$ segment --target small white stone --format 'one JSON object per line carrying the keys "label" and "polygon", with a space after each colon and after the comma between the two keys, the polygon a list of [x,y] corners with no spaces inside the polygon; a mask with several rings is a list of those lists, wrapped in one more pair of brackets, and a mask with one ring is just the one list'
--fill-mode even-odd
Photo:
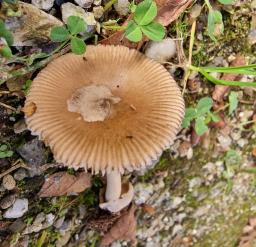
{"label": "small white stone", "polygon": [[82,18],[86,23],[89,26],[96,26],[96,21],[94,17],[93,13],[89,12],[87,12],[82,8],[79,6],[74,5],[73,3],[68,2],[61,5],[62,19],[64,23],[67,23],[67,20],[69,16],[78,16]]}
{"label": "small white stone", "polygon": [[74,0],[76,4],[77,3],[80,7],[85,8],[90,8],[93,2],[93,0]]}
{"label": "small white stone", "polygon": [[93,13],[95,18],[98,19],[99,19],[103,16],[104,12],[104,8],[101,6],[96,6],[98,7],[93,7]]}
{"label": "small white stone", "polygon": [[172,208],[174,209],[178,208],[178,206],[185,200],[181,197],[173,197],[172,204]]}
{"label": "small white stone", "polygon": [[15,218],[19,218],[23,216],[28,210],[28,199],[24,198],[25,199],[16,199],[12,207],[7,210],[2,217],[10,219]]}
{"label": "small white stone", "polygon": [[183,227],[180,225],[176,225],[173,227],[172,236],[174,236],[183,231]]}
{"label": "small white stone", "polygon": [[166,62],[176,54],[176,46],[175,41],[170,38],[166,38],[159,42],[151,41],[147,47],[145,53],[146,56],[159,62]]}
{"label": "small white stone", "polygon": [[16,185],[16,181],[14,180],[13,176],[8,174],[9,175],[4,176],[3,179],[2,184],[4,188],[8,190],[12,190],[14,189]]}
{"label": "small white stone", "polygon": [[100,6],[102,2],[102,0],[94,0],[93,4],[96,6]]}
{"label": "small white stone", "polygon": [[129,0],[118,0],[116,4],[114,4],[114,7],[118,14],[122,16],[124,16],[128,14],[129,10],[129,4],[130,6]]}
{"label": "small white stone", "polygon": [[55,0],[32,0],[31,3],[38,8],[44,10],[48,11],[49,10],[53,7],[54,1]]}

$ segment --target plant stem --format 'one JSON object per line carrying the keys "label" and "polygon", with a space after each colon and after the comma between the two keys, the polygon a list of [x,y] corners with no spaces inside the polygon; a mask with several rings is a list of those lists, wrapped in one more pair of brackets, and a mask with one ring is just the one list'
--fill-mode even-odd
{"label": "plant stem", "polygon": [[210,12],[211,10],[212,12],[212,7],[209,1],[210,0],[205,0],[205,2]]}
{"label": "plant stem", "polygon": [[[189,51],[188,66],[190,66],[192,62],[192,56],[194,43],[195,37],[195,35],[196,21],[194,21],[191,28],[190,42],[189,45]],[[186,69],[185,70],[185,74],[183,80],[183,88],[182,95],[184,95],[186,87],[187,81],[189,77],[190,73],[190,69],[188,68]]]}

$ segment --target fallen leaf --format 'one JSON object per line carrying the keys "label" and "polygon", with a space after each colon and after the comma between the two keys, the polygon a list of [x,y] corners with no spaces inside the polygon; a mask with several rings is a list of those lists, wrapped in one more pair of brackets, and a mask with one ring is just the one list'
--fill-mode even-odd
{"label": "fallen leaf", "polygon": [[155,208],[148,204],[145,204],[145,203],[141,205],[144,212],[150,215],[154,215],[156,212]]}
{"label": "fallen leaf", "polygon": [[256,156],[256,146],[254,146],[252,150],[252,154],[255,158]]}
{"label": "fallen leaf", "polygon": [[[139,43],[129,41],[124,35],[124,31],[122,30],[119,31],[116,31],[115,33],[104,39],[99,42],[100,44],[107,45],[122,45],[132,49],[136,49],[139,50],[142,46],[146,40],[144,37]],[[124,23],[124,24],[125,25],[127,22]],[[126,19],[129,20],[129,19],[130,18]]]}
{"label": "fallen leaf", "polygon": [[248,223],[243,229],[243,233],[241,237],[239,242],[238,247],[254,247],[256,243],[256,218],[251,218]]}
{"label": "fallen leaf", "polygon": [[[222,102],[225,95],[229,92],[230,88],[230,86],[218,85],[216,85],[214,90],[212,96],[213,99],[218,102]],[[230,66],[241,66],[246,65],[246,61],[244,56],[240,55],[239,55],[231,62]],[[220,78],[223,80],[226,80],[237,81],[241,79],[240,75],[236,74],[222,74],[224,75]]]}
{"label": "fallen leaf", "polygon": [[156,1],[158,8],[158,13],[156,19],[156,20],[162,24],[162,25],[167,26],[172,22],[178,18],[181,13],[185,11],[185,9],[194,1],[192,0],[156,0]]}
{"label": "fallen leaf", "polygon": [[79,173],[76,175],[71,175],[66,172],[58,172],[49,176],[46,180],[39,193],[40,198],[41,197],[48,197],[65,195],[73,193],[79,193],[83,191],[91,186],[91,175],[87,173],[83,172]]}
{"label": "fallen leaf", "polygon": [[25,117],[29,117],[32,116],[35,112],[37,108],[35,103],[31,102],[25,106],[21,109],[23,113],[27,116]]}
{"label": "fallen leaf", "polygon": [[134,215],[135,211],[135,207],[133,204],[117,221],[107,233],[102,238],[99,246],[102,247],[107,246],[113,242],[117,240],[122,240],[131,241],[135,247],[137,242],[136,237],[136,225],[137,227],[136,219]]}

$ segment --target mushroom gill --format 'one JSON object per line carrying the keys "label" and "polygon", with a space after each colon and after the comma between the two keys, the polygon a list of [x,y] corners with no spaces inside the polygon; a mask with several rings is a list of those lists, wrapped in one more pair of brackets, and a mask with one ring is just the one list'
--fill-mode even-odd
{"label": "mushroom gill", "polygon": [[[164,67],[154,61],[147,58],[140,53],[122,46],[100,46],[88,46],[85,54],[80,56],[72,54],[67,54],[53,61],[44,69],[38,75],[34,80],[26,101],[26,106],[32,103],[36,104],[36,111],[32,116],[27,116],[26,121],[29,129],[47,143],[51,148],[56,160],[61,162],[65,165],[76,168],[82,167],[90,170],[94,173],[102,172],[111,177],[111,181],[116,180],[111,187],[107,188],[108,193],[106,200],[115,200],[120,198],[121,181],[120,176],[125,170],[129,171],[136,170],[149,165],[161,155],[162,151],[171,145],[180,127],[184,112],[184,102],[178,86]],[[110,190],[118,190],[112,198]]]}

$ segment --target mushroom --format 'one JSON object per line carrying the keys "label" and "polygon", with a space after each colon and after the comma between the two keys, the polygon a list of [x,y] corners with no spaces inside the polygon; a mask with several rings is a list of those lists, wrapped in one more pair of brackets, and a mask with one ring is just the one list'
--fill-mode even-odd
{"label": "mushroom", "polygon": [[127,191],[122,194],[121,189],[121,175],[126,171],[138,170],[152,164],[161,154],[163,150],[169,148],[179,130],[184,113],[184,103],[179,87],[164,67],[135,50],[131,50],[122,46],[88,46],[85,55],[66,54],[56,59],[40,72],[34,80],[26,100],[25,107],[35,103],[36,109],[34,113],[26,116],[27,127],[50,147],[56,160],[69,167],[89,169],[96,174],[100,172],[107,177],[107,183],[104,203],[100,204],[101,208],[117,213],[131,202],[133,195],[133,186],[129,184]]}

